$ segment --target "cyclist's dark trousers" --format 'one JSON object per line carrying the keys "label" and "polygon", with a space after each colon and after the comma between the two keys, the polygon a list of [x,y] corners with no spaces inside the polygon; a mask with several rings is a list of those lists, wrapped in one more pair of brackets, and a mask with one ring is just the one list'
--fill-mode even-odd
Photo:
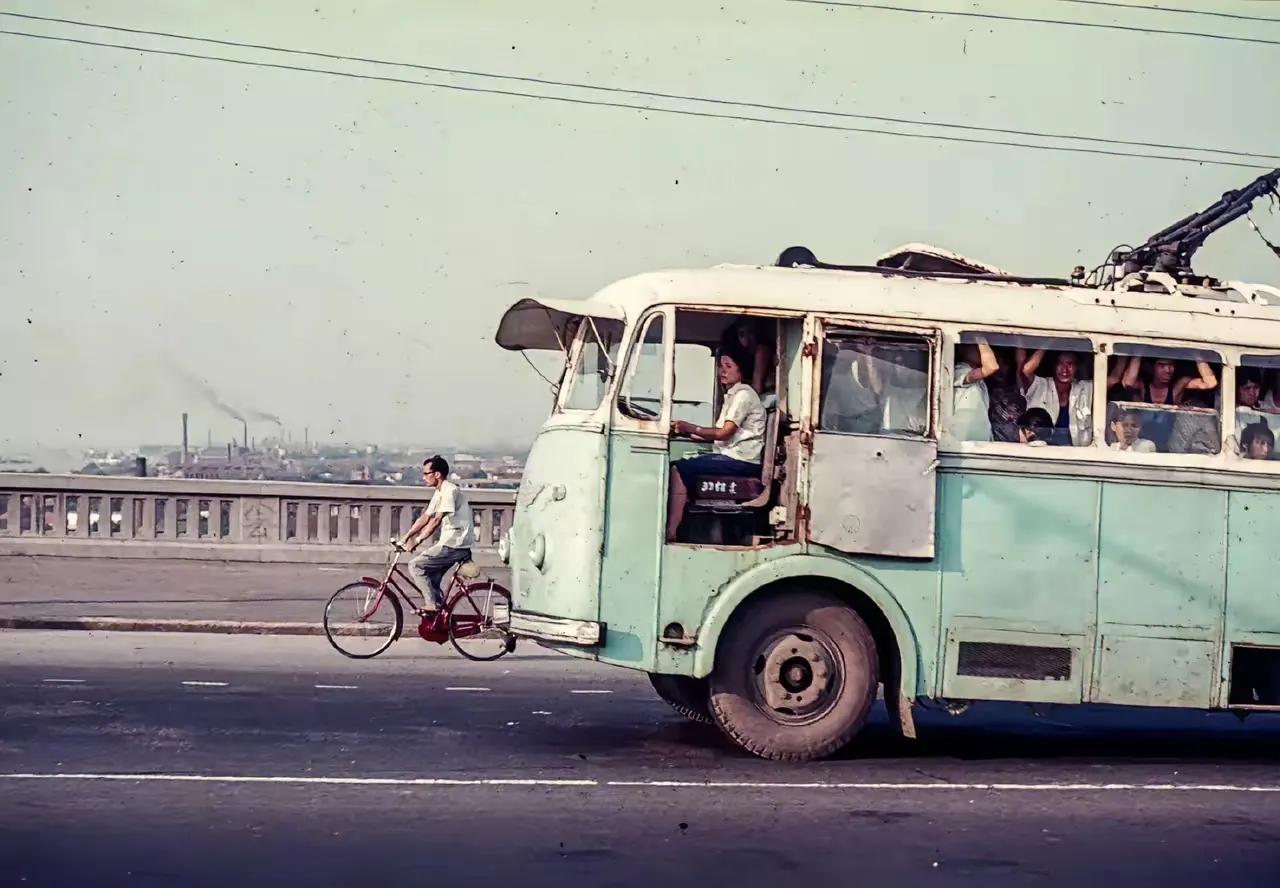
{"label": "cyclist's dark trousers", "polygon": [[438,609],[444,607],[444,596],[441,586],[441,582],[444,576],[453,565],[471,561],[471,550],[444,546],[433,546],[425,552],[411,559],[409,563],[410,571],[418,585]]}

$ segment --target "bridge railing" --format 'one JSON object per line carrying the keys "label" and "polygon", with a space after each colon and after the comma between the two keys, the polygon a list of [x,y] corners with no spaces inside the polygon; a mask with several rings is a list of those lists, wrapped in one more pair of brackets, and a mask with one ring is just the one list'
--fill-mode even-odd
{"label": "bridge railing", "polygon": [[[361,485],[9,473],[0,473],[0,554],[89,555],[96,557],[195,557],[231,560],[369,560],[393,536],[403,535],[426,506],[432,492],[428,488]],[[513,519],[515,492],[482,489],[467,491],[476,526],[477,550],[490,552]]]}

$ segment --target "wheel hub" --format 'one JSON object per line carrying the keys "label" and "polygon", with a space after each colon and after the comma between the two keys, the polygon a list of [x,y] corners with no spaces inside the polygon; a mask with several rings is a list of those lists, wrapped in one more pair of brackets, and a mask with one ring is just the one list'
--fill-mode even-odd
{"label": "wheel hub", "polygon": [[819,716],[827,710],[837,697],[841,676],[840,662],[831,645],[808,631],[791,630],[766,640],[756,664],[756,686],[761,706],[771,718],[783,722],[807,721]]}

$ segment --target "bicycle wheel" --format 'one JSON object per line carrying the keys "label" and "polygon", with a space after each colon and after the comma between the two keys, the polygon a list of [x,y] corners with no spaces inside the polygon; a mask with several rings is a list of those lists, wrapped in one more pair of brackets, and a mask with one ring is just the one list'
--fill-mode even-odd
{"label": "bicycle wheel", "polygon": [[509,590],[491,581],[468,584],[451,601],[449,607],[449,639],[456,650],[466,658],[477,661],[493,661],[514,649],[515,638],[507,631],[511,598]]}
{"label": "bicycle wheel", "polygon": [[402,607],[393,592],[383,591],[377,583],[362,580],[342,587],[329,600],[324,611],[324,627],[326,636],[333,647],[348,658],[367,659],[382,653],[399,636],[403,626]]}

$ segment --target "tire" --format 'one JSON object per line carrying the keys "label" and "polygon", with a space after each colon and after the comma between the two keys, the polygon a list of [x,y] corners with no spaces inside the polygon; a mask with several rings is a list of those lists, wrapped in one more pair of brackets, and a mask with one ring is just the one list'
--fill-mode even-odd
{"label": "tire", "polygon": [[[343,629],[356,626],[355,615],[360,612],[359,603],[377,594],[379,587],[378,583],[362,580],[344,586],[332,595],[325,607],[323,623],[326,637],[331,645],[342,655],[355,659],[369,659],[385,651],[400,635],[403,629],[403,613],[399,600],[393,592],[385,591],[376,610],[385,614],[384,608],[390,608],[390,614],[367,624],[370,628],[377,627],[377,631],[366,630],[367,634],[350,634]],[[368,639],[365,644],[356,639]]]}
{"label": "tire", "polygon": [[[484,662],[495,661],[515,649],[515,638],[493,621],[493,606],[495,602],[505,602],[508,615],[510,611],[511,596],[509,591],[499,584],[486,581],[468,585],[454,597],[449,606],[449,640],[457,652],[469,660]],[[479,632],[470,635],[469,629],[479,626]]]}
{"label": "tire", "polygon": [[747,604],[730,622],[717,648],[716,665],[710,678],[709,711],[717,726],[741,748],[764,759],[807,762],[829,756],[847,745],[861,728],[874,701],[879,680],[876,644],[863,619],[835,596],[798,590],[776,593]]}
{"label": "tire", "polygon": [[708,695],[708,683],[706,679],[699,679],[685,676],[649,673],[648,678],[659,697],[678,713],[695,722],[707,725],[714,724],[709,712]]}

